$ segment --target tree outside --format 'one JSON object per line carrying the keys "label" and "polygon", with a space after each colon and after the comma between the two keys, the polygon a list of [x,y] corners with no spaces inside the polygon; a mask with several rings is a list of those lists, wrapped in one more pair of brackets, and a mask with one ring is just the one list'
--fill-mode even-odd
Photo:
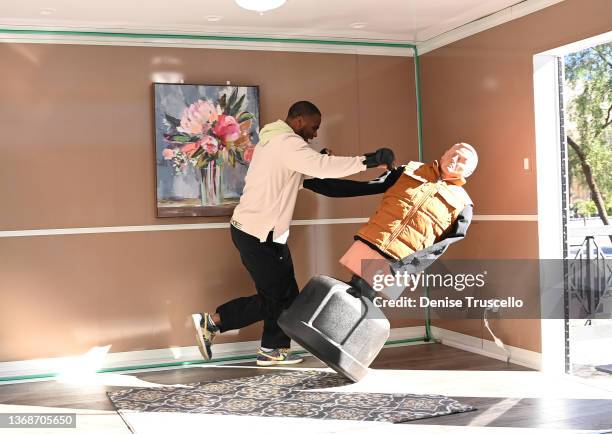
{"label": "tree outside", "polygon": [[606,225],[610,224],[612,213],[612,127],[612,43],[607,43],[565,56],[566,129],[568,149],[570,192],[570,209],[574,218],[597,217]]}

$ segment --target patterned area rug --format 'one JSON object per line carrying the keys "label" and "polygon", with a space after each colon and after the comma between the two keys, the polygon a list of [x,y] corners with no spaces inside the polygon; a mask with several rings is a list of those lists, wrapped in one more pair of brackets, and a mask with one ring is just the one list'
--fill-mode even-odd
{"label": "patterned area rug", "polygon": [[283,417],[388,422],[396,423],[475,410],[470,406],[464,405],[453,399],[438,395],[424,395],[321,391],[314,390],[348,385],[352,383],[339,374],[315,371],[287,371],[278,373],[157,388],[132,388],[107,393],[110,399],[123,419],[128,412],[173,412],[178,413]]}

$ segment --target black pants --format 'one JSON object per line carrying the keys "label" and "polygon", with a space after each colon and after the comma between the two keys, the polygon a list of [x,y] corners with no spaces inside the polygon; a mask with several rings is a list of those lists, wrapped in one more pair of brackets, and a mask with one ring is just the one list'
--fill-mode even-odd
{"label": "black pants", "polygon": [[268,236],[266,242],[262,243],[257,238],[230,225],[232,241],[240,253],[242,262],[250,274],[255,284],[257,294],[249,297],[240,297],[219,306],[217,310],[221,320],[220,328],[221,332],[245,327],[258,321],[263,320],[265,324],[260,346],[268,348],[288,348],[290,344],[290,339],[278,326],[277,321],[282,311],[290,306],[299,293],[298,285],[295,279],[293,264],[289,248],[286,244],[280,244],[272,241],[272,231]]}

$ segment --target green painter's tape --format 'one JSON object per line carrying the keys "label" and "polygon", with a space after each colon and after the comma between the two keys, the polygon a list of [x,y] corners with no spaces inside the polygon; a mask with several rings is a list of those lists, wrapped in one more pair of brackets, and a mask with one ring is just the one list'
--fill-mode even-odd
{"label": "green painter's tape", "polygon": [[[95,372],[99,373],[120,372],[171,367],[176,367],[192,365],[207,364],[223,362],[236,361],[255,360],[257,356],[255,355],[246,355],[242,356],[238,356],[219,358],[207,361],[202,360],[168,363],[112,368],[102,369]],[[47,373],[43,374],[29,375],[24,376],[8,377],[4,377],[0,378],[0,382],[19,381],[28,380],[53,378],[59,376],[59,373]],[[385,346],[397,345],[405,343],[425,341],[425,337],[417,338],[398,340],[391,340],[386,342]],[[296,351],[295,354],[307,354],[307,351]]]}
{"label": "green painter's tape", "polygon": [[415,77],[415,85],[417,116],[417,125],[418,147],[418,155],[419,161],[423,162],[424,157],[423,152],[423,145],[422,122],[422,115],[421,92],[420,66],[418,50],[415,46],[414,49],[414,55]]}
{"label": "green painter's tape", "polygon": [[383,47],[392,48],[416,48],[413,44],[397,42],[381,42],[349,40],[338,39],[334,40],[294,38],[252,37],[242,36],[205,35],[185,34],[157,34],[114,32],[88,31],[57,30],[19,29],[4,29],[0,28],[0,33],[11,34],[42,35],[79,36],[110,37],[157,39],[180,39],[241,42],[291,43],[354,46]]}
{"label": "green painter's tape", "polygon": [[[418,51],[416,46],[413,48],[414,52],[413,60],[414,58],[415,76],[415,88],[417,120],[418,155],[418,160],[422,162],[424,161],[424,152],[422,124],[422,105],[421,90],[420,65]],[[430,308],[428,305],[425,309],[425,341],[430,341],[432,337],[431,330]],[[428,295],[428,288],[425,286],[425,294]]]}

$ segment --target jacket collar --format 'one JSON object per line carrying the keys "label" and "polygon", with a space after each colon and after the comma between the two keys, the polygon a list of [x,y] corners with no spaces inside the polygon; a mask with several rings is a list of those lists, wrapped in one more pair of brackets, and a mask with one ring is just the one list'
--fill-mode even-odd
{"label": "jacket collar", "polygon": [[419,162],[411,162],[406,165],[404,172],[407,175],[422,182],[437,182],[442,180],[449,184],[461,186],[465,184],[466,180],[463,178],[444,178],[439,167],[439,163],[437,160],[430,164],[427,164]]}

